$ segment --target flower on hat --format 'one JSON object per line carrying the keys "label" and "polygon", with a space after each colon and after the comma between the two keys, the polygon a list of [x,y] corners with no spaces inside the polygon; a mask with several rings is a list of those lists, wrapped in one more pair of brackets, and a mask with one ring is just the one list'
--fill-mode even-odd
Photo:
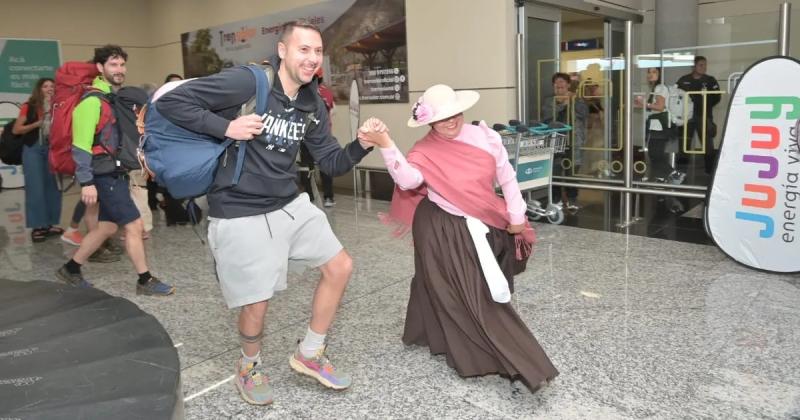
{"label": "flower on hat", "polygon": [[423,103],[421,98],[414,106],[412,110],[412,116],[414,120],[420,123],[427,123],[432,118],[434,114],[433,110],[431,106]]}

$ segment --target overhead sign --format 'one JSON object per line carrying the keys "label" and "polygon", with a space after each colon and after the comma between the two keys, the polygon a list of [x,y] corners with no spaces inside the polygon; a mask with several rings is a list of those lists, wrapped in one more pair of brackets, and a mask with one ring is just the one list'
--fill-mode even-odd
{"label": "overhead sign", "polygon": [[561,51],[570,51],[587,50],[598,49],[602,48],[602,43],[600,39],[596,38],[591,39],[575,40],[561,42]]}
{"label": "overhead sign", "polygon": [[738,262],[757,269],[785,273],[800,272],[800,176],[800,144],[798,138],[800,127],[800,82],[800,61],[789,57],[772,57],[754,64],[743,75],[732,97],[720,149],[720,155],[709,194],[706,212],[706,226],[713,240],[725,253]]}

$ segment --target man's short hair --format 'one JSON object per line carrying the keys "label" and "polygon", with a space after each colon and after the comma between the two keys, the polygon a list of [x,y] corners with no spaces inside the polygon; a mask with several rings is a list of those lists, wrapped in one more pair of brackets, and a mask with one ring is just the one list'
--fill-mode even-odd
{"label": "man's short hair", "polygon": [[281,30],[279,37],[279,41],[285,43],[287,38],[292,33],[295,28],[304,28],[312,30],[316,32],[322,36],[321,31],[318,26],[312,23],[305,19],[299,19],[290,21],[283,24]]}
{"label": "man's short hair", "polygon": [[551,81],[552,84],[556,84],[554,83],[559,79],[561,79],[565,81],[570,85],[572,81],[570,75],[566,73],[560,72],[553,74]]}
{"label": "man's short hair", "polygon": [[120,46],[116,45],[109,44],[101,47],[95,48],[94,52],[93,63],[99,63],[104,65],[110,58],[115,57],[119,57],[126,61],[127,61],[128,55]]}
{"label": "man's short hair", "polygon": [[183,77],[180,75],[175,73],[171,73],[166,76],[164,83],[170,82],[173,79],[183,80]]}
{"label": "man's short hair", "polygon": [[704,56],[695,56],[694,59],[694,64],[697,65],[700,61],[707,62],[707,58]]}

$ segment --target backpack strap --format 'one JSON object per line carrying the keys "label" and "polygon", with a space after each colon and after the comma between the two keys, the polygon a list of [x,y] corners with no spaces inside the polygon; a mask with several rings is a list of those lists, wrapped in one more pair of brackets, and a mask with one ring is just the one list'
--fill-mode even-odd
{"label": "backpack strap", "polygon": [[[101,103],[101,114],[100,119],[93,144],[93,146],[99,146],[110,156],[114,157],[115,155],[102,140],[104,134],[108,133],[108,130],[113,129],[113,124],[114,116],[111,104],[112,99],[109,94],[95,88],[90,88],[81,96],[81,101],[90,97],[95,97],[99,99]],[[103,109],[107,110],[107,118],[105,123],[103,123]]]}
{"label": "backpack strap", "polygon": [[29,102],[28,101],[28,106],[26,115],[26,119],[25,123],[26,125],[37,121],[38,111],[35,107],[31,106]]}
{"label": "backpack strap", "polygon": [[[274,71],[271,66],[249,65],[245,67],[254,75],[256,82],[255,108],[254,112],[259,115],[263,115],[267,110],[269,96],[274,78]],[[240,144],[238,148],[237,157],[237,161],[234,174],[233,185],[238,184],[243,168],[244,160],[246,152],[246,146]]]}
{"label": "backpack strap", "polygon": [[[22,140],[24,145],[30,146],[37,143],[40,138],[41,129],[37,128],[19,136]],[[30,102],[27,102],[27,110],[24,123],[26,125],[31,124],[36,122],[38,118],[38,111],[35,106],[31,106]],[[12,124],[15,120],[11,120]]]}

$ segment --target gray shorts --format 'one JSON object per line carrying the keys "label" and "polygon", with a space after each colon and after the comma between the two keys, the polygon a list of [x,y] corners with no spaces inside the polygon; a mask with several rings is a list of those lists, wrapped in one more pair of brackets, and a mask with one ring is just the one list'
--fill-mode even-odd
{"label": "gray shorts", "polygon": [[217,275],[224,298],[229,309],[270,299],[276,291],[286,290],[287,284],[287,274],[289,263],[294,267],[319,267],[338,254],[343,248],[333,232],[324,212],[309,202],[308,194],[303,193],[282,209],[265,214],[229,219],[209,218],[208,240],[216,265]]}

